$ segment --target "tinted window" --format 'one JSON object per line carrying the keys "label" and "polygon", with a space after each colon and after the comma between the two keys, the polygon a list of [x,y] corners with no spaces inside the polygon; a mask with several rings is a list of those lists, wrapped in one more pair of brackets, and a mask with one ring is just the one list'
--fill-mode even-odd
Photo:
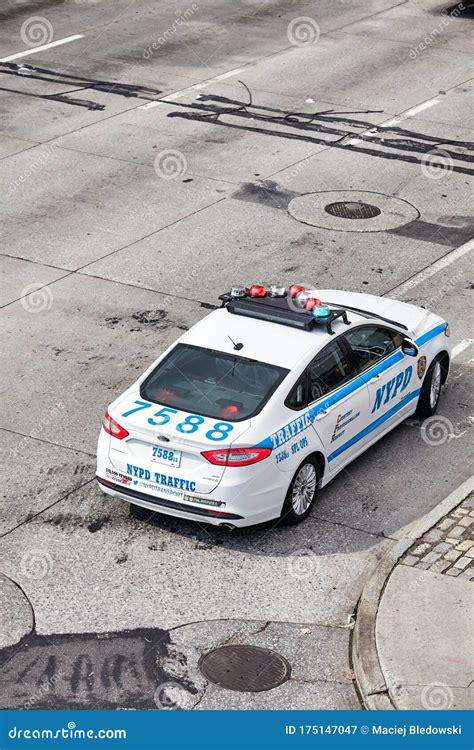
{"label": "tinted window", "polygon": [[146,399],[166,406],[200,415],[224,419],[228,421],[236,421],[248,418],[258,411],[287,374],[288,370],[257,361],[189,345],[178,344],[145,380],[140,389],[141,396]]}
{"label": "tinted window", "polygon": [[375,363],[397,349],[401,344],[403,338],[402,335],[379,326],[364,326],[353,330],[345,334],[345,338],[351,346],[358,364],[359,370],[362,371],[370,367]]}
{"label": "tinted window", "polygon": [[354,376],[353,368],[337,341],[330,344],[318,355],[310,366],[310,402],[320,398],[329,392],[334,390]]}
{"label": "tinted window", "polygon": [[306,385],[307,381],[307,372],[306,369],[304,373],[292,389],[285,403],[285,405],[293,409],[299,409],[303,407],[307,404],[307,389]]}

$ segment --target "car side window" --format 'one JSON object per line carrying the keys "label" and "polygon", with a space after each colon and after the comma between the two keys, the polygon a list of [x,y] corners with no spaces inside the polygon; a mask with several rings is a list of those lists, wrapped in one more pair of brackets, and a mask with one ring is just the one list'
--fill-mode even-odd
{"label": "car side window", "polygon": [[401,334],[380,326],[372,325],[367,325],[350,331],[345,334],[345,339],[349,344],[354,354],[355,359],[357,362],[359,371],[365,370],[397,349],[401,344],[403,338]]}
{"label": "car side window", "polygon": [[300,409],[307,405],[307,369],[305,371],[291,390],[285,402],[286,406],[293,409]]}
{"label": "car side window", "polygon": [[334,390],[352,378],[355,373],[352,365],[338,341],[334,341],[323,349],[323,351],[318,354],[309,367],[310,382],[310,386],[309,402],[314,401]]}

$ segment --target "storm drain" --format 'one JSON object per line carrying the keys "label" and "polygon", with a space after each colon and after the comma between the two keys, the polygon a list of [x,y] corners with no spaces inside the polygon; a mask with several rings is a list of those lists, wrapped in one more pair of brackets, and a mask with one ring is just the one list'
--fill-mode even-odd
{"label": "storm drain", "polygon": [[202,673],[207,680],[223,688],[243,692],[259,692],[273,689],[284,683],[290,678],[291,666],[284,657],[274,651],[250,645],[237,645],[220,646],[203,657],[199,665]]}
{"label": "storm drain", "polygon": [[349,202],[345,201],[343,202],[335,202],[325,206],[325,211],[333,216],[352,220],[373,218],[381,213],[381,210],[376,206],[367,203],[351,201]]}
{"label": "storm drain", "polygon": [[339,231],[373,232],[390,230],[411,222],[419,218],[419,212],[413,205],[404,200],[376,192],[347,190],[349,191],[329,191],[305,194],[292,199],[288,206],[288,211],[291,216],[302,223],[318,227]]}

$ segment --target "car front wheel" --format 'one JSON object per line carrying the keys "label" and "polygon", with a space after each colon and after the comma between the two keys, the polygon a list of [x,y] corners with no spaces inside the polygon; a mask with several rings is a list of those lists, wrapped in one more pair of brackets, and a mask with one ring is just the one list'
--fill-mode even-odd
{"label": "car front wheel", "polygon": [[441,387],[443,380],[443,368],[440,359],[435,359],[431,364],[424,380],[418,402],[416,414],[422,417],[429,417],[435,414],[438,406],[441,391]]}
{"label": "car front wheel", "polygon": [[317,463],[311,458],[307,458],[298,468],[292,480],[285,499],[281,515],[281,519],[286,523],[294,525],[299,523],[305,519],[309,514],[314,503],[317,491],[319,477]]}

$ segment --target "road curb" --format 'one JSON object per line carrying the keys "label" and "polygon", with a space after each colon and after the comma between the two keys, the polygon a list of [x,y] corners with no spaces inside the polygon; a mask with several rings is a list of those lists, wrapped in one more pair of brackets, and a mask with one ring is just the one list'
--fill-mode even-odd
{"label": "road curb", "polygon": [[395,710],[395,706],[391,703],[387,686],[378,655],[376,640],[376,620],[380,602],[388,579],[398,561],[419,537],[423,535],[462,502],[474,488],[474,478],[470,477],[453,492],[423,517],[402,528],[397,534],[397,540],[386,551],[365,583],[356,611],[356,620],[351,645],[351,654],[353,669],[358,690],[365,708],[379,710]]}
{"label": "road curb", "polygon": [[27,596],[19,584],[2,572],[0,572],[0,603],[2,607],[0,619],[0,649],[10,648],[17,645],[32,634],[35,626],[35,619],[33,607]]}

